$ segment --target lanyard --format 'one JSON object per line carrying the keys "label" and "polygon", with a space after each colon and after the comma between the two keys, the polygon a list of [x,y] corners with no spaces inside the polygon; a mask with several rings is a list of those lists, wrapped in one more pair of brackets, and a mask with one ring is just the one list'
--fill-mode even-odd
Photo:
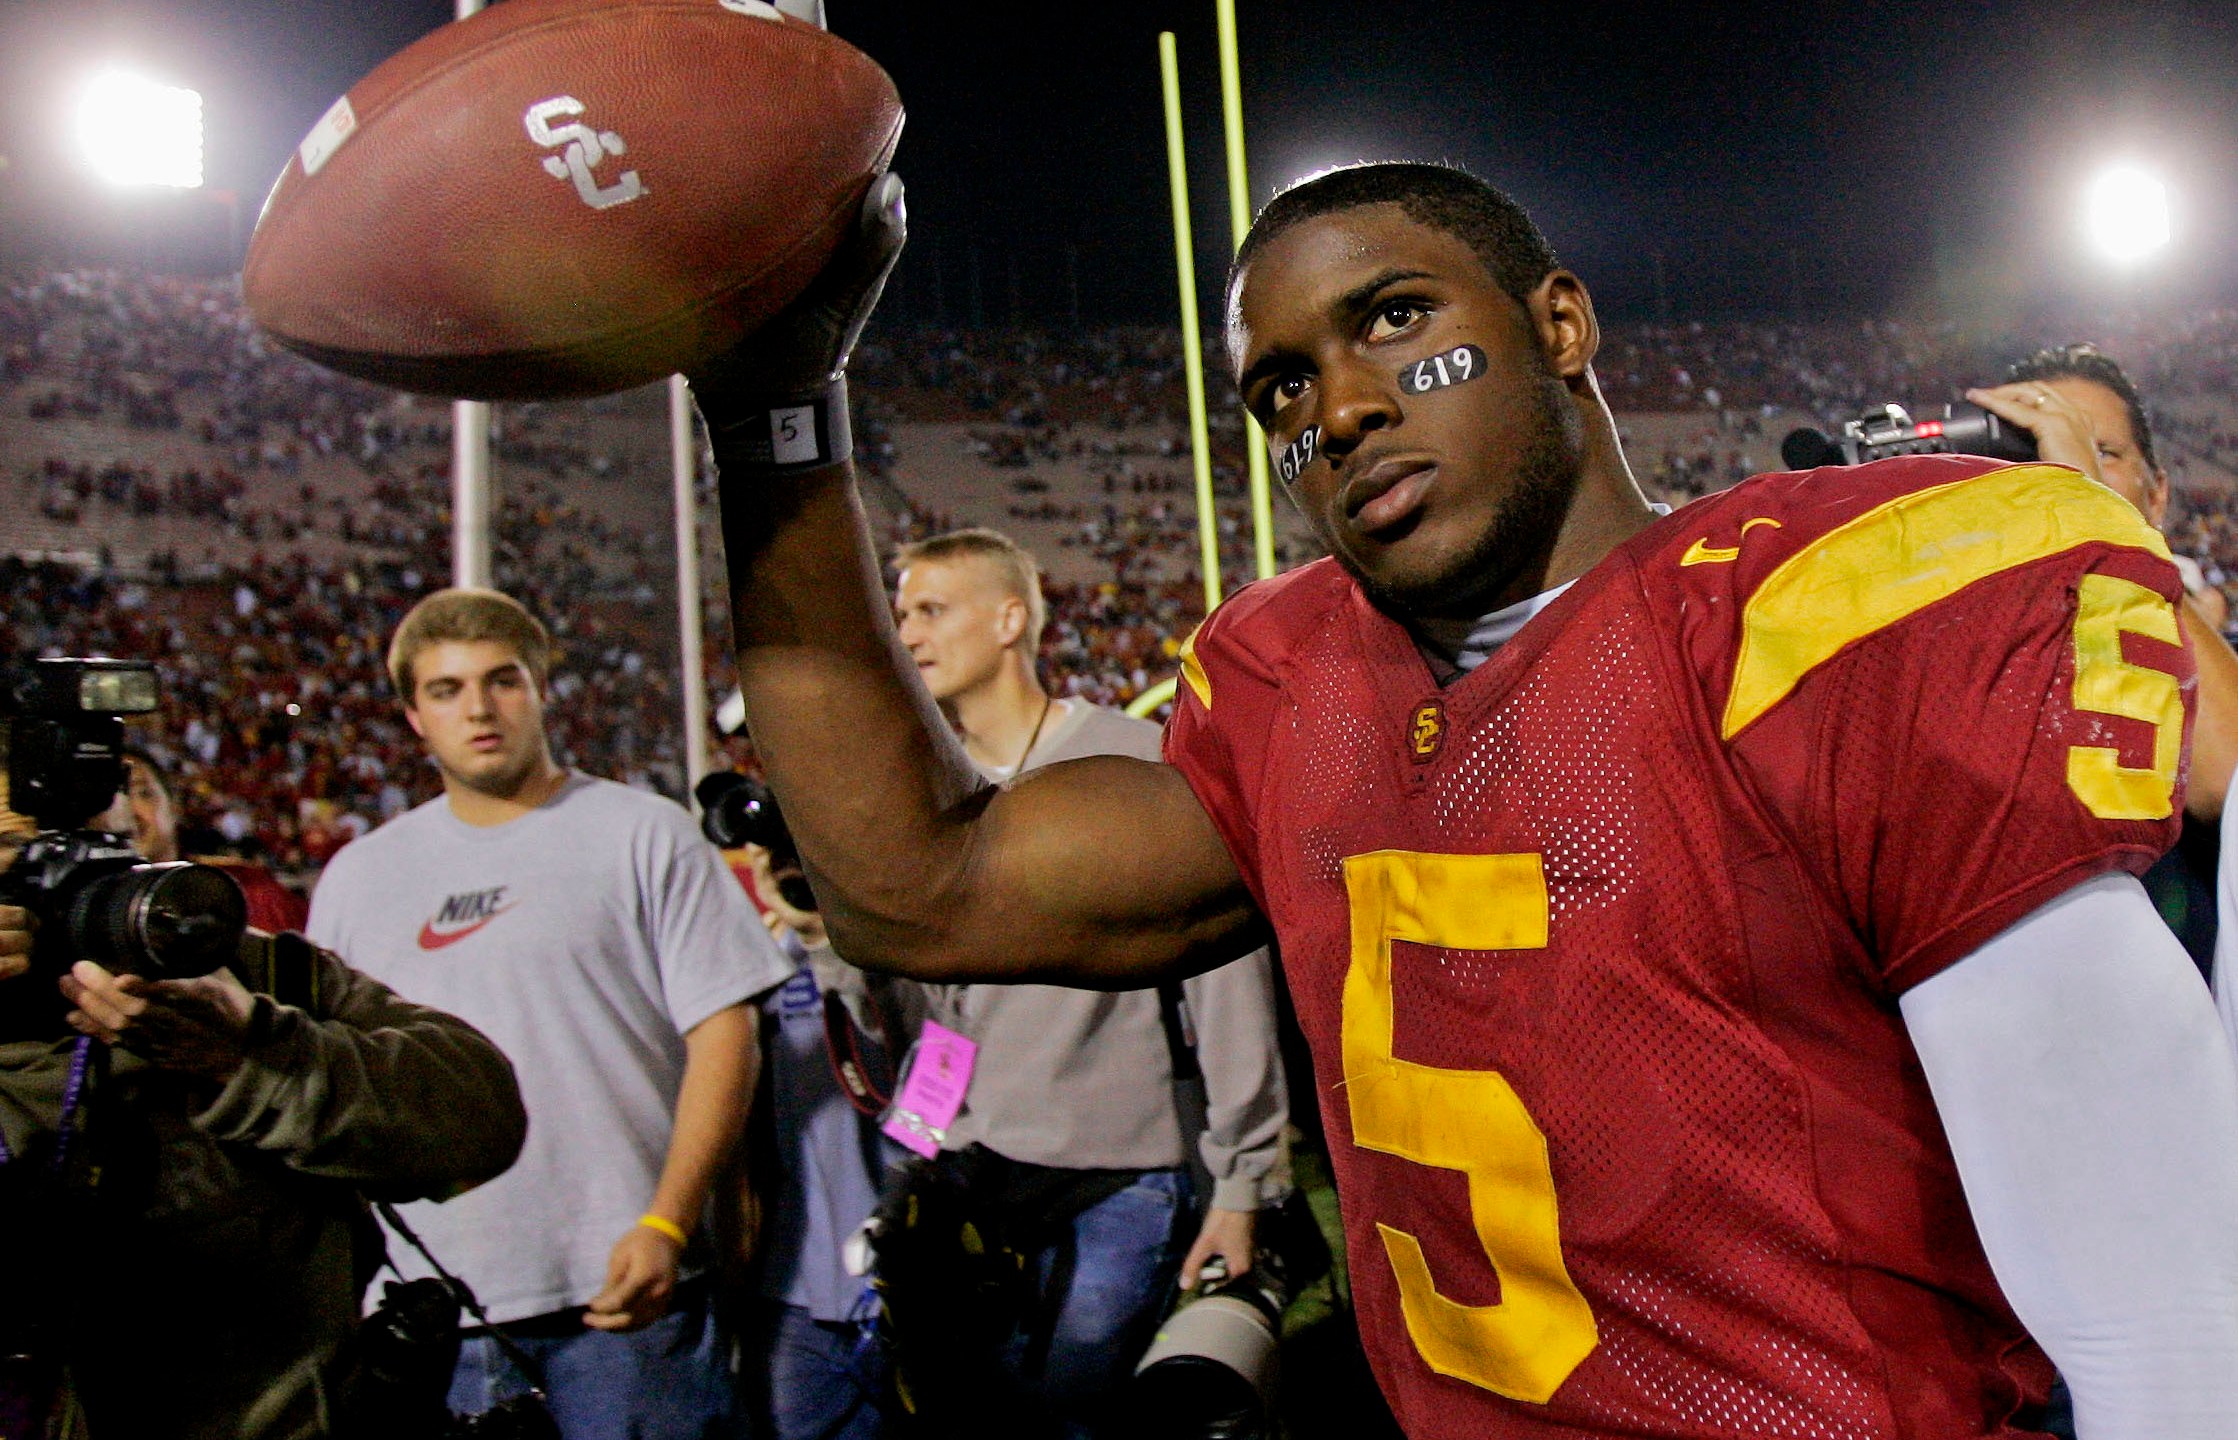
{"label": "lanyard", "polygon": [[[876,1117],[887,1109],[893,1087],[890,1070],[882,1087],[873,1076],[874,1070],[864,1049],[864,1032],[857,1026],[839,994],[828,991],[823,994],[823,1016],[826,1050],[834,1075],[854,1110],[867,1117]],[[879,1014],[881,1029],[888,1032],[880,1037],[890,1053],[894,1034],[889,1016]]]}
{"label": "lanyard", "polygon": [[[51,1166],[59,1174],[66,1161],[69,1144],[81,1112],[93,1041],[91,1036],[80,1036],[75,1043],[65,1086]],[[0,1165],[12,1163],[17,1157],[7,1143],[4,1134],[0,1134]]]}

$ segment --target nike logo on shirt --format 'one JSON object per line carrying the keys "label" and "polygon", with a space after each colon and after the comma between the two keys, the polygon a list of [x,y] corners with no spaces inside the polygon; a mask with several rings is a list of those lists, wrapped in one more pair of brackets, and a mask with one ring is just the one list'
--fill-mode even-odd
{"label": "nike logo on shirt", "polygon": [[462,893],[447,897],[434,916],[424,923],[416,940],[422,950],[436,950],[459,942],[481,929],[513,906],[504,902],[505,886]]}

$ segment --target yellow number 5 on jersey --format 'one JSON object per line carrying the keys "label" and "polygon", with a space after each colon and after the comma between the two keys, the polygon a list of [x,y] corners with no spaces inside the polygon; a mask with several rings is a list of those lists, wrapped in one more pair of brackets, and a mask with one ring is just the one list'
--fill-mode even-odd
{"label": "yellow number 5 on jersey", "polygon": [[2154,590],[2122,578],[2094,573],[2081,577],[2074,633],[2075,665],[2073,700],[2076,709],[2146,721],[2156,727],[2152,766],[2140,769],[2121,766],[2117,749],[2095,746],[2070,746],[2067,765],[2068,787],[2096,817],[2116,820],[2158,820],[2170,815],[2181,752],[2183,709],[2178,681],[2162,670],[2130,664],[2123,658],[2121,636],[2125,631],[2174,644],[2181,644],[2176,614],[2170,602]]}
{"label": "yellow number 5 on jersey", "polygon": [[1351,929],[1350,962],[1343,995],[1342,1057],[1354,1142],[1363,1148],[1466,1174],[1473,1228],[1501,1286],[1498,1304],[1465,1306],[1440,1293],[1417,1237],[1379,1222],[1410,1338],[1431,1369],[1518,1400],[1543,1405],[1599,1343],[1592,1313],[1565,1270],[1546,1138],[1506,1080],[1495,1071],[1435,1068],[1394,1057],[1393,947],[1396,940],[1465,951],[1546,947],[1550,914],[1541,860],[1536,854],[1456,855],[1380,850],[1344,860]]}

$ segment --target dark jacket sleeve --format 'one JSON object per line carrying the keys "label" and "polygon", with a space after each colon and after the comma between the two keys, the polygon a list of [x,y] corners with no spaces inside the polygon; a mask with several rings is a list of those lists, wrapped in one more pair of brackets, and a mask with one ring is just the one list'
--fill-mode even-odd
{"label": "dark jacket sleeve", "polygon": [[527,1119],[511,1064],[497,1046],[467,1023],[447,1013],[406,1002],[376,981],[351,969],[330,952],[306,946],[314,972],[308,1009],[259,995],[248,1060],[192,1123],[212,1139],[274,1153],[302,1173],[349,1182],[381,1199],[447,1198],[494,1178],[512,1165],[525,1139]]}

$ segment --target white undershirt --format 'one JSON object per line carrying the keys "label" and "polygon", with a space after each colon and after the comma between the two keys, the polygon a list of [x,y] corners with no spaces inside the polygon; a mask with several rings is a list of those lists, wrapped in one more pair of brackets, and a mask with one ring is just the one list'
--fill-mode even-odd
{"label": "white undershirt", "polygon": [[2081,1440],[2223,1440],[2238,1436],[2238,1068],[2195,969],[2133,876],[2110,873],[2068,890],[1901,998],[1900,1009],[1928,1079],[1986,1255],[2014,1311],[2068,1380]]}
{"label": "white undershirt", "polygon": [[[1474,670],[1516,635],[1528,622],[1577,582],[1573,580],[1479,617],[1451,662],[1463,674]],[[1672,507],[1665,502],[1651,502],[1649,507],[1658,517],[1670,515]]]}
{"label": "white undershirt", "polygon": [[1472,671],[1487,660],[1518,633],[1528,622],[1577,582],[1573,580],[1490,613],[1475,621],[1461,648],[1452,658],[1453,665],[1463,673]]}

